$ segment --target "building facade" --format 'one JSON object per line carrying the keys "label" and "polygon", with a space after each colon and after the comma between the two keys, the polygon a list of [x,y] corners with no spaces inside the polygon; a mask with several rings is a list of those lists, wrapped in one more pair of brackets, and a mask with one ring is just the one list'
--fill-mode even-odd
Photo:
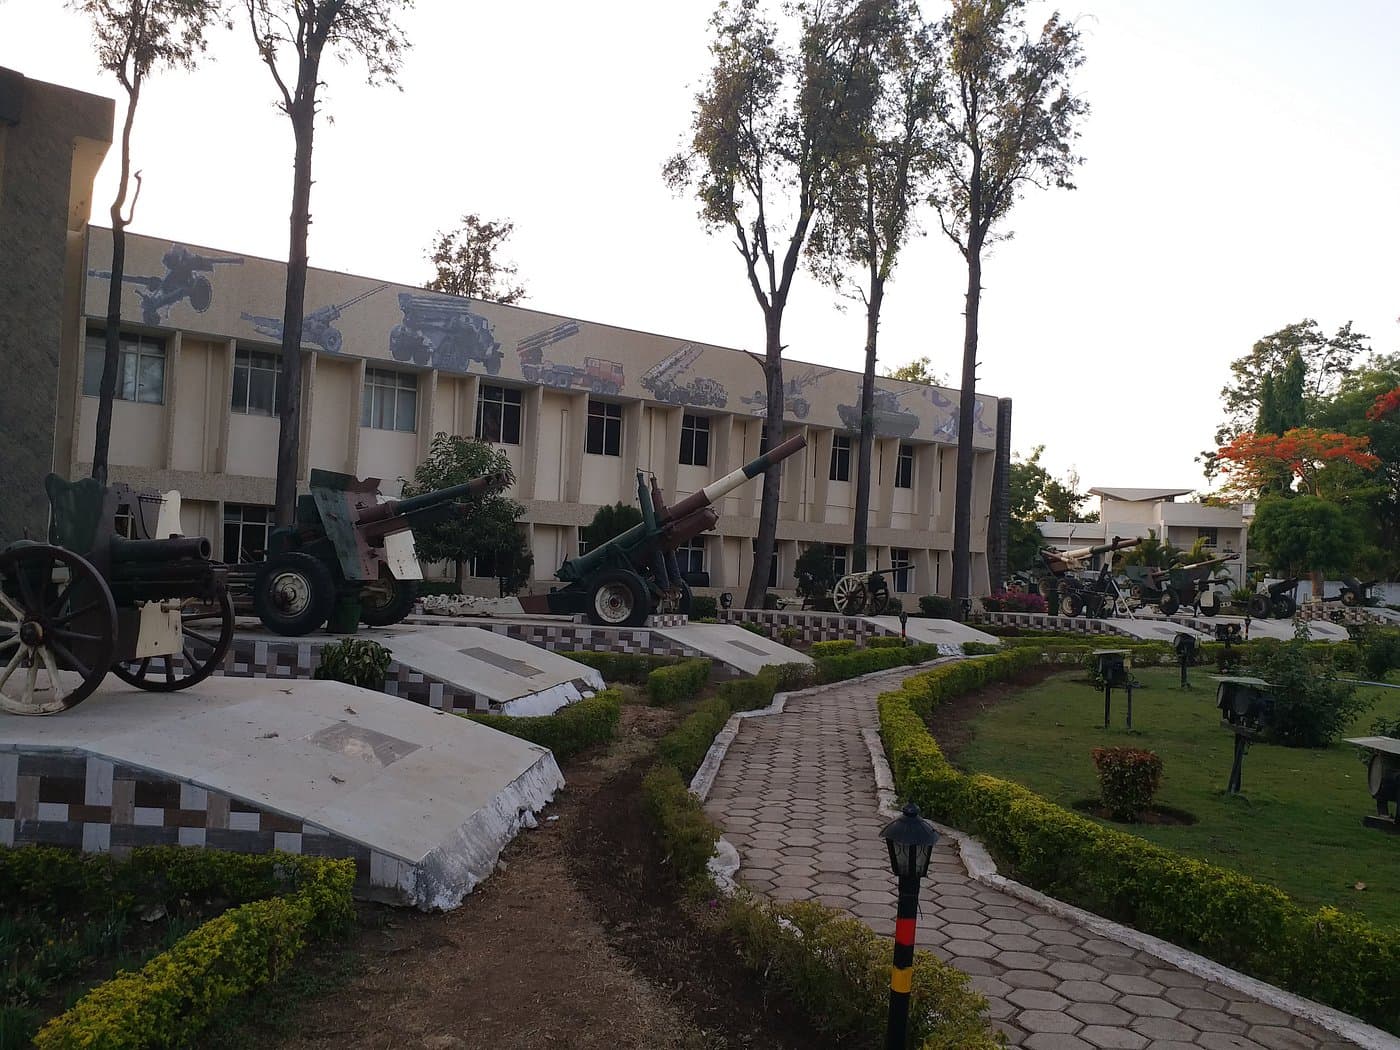
{"label": "building facade", "polygon": [[[761,453],[764,402],[762,369],[744,352],[313,268],[309,275],[304,341],[301,479],[314,467],[381,479],[387,495],[399,491],[439,431],[481,438],[506,450],[518,477],[511,495],[526,507],[523,519],[535,556],[533,591],[546,591],[561,560],[580,551],[579,532],[601,504],[635,501],[637,471],[655,473],[665,493],[690,493]],[[112,480],[181,492],[187,533],[209,535],[225,561],[255,560],[265,542],[273,498],[284,264],[134,235],[128,236],[122,362],[110,457]],[[907,594],[947,593],[950,584],[958,392],[881,378],[877,402],[870,538],[880,566],[896,565],[895,588]],[[858,441],[860,374],[786,360],[786,435],[805,433],[808,448],[784,464],[777,552],[769,583],[791,593],[795,560],[807,543],[832,543],[838,570],[848,562]],[[88,229],[80,314],[64,350],[71,363],[61,387],[54,462],[73,477],[89,470],[101,366],[100,341],[109,284],[110,231]],[[718,529],[679,552],[684,571],[708,574],[711,588],[741,589],[751,572],[761,481],[724,500]],[[978,396],[974,470],[973,591],[988,591],[987,542],[994,471],[1000,419],[1009,427],[1010,403]],[[495,593],[490,567],[477,565],[472,590]]]}

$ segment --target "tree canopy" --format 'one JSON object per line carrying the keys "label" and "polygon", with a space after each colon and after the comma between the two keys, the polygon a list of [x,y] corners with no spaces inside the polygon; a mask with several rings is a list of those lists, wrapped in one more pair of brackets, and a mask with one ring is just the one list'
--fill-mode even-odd
{"label": "tree canopy", "polygon": [[948,381],[945,373],[933,371],[931,360],[927,355],[898,366],[886,369],[884,374],[888,378],[943,387]]}
{"label": "tree canopy", "polygon": [[1272,568],[1288,577],[1350,570],[1363,539],[1352,517],[1338,504],[1317,496],[1301,495],[1291,497],[1272,495],[1259,502],[1249,535],[1250,544]]}
{"label": "tree canopy", "polygon": [[463,215],[457,230],[439,231],[427,256],[435,269],[435,275],[427,284],[428,289],[442,293],[511,305],[526,296],[525,285],[516,283],[517,265],[499,259],[500,251],[514,230],[513,222],[484,220],[474,213]]}

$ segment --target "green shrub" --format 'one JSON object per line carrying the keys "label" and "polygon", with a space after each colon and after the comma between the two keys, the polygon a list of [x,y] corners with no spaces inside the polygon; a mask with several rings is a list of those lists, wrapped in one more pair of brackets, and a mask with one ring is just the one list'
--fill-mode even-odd
{"label": "green shrub", "polygon": [[693,595],[691,601],[691,608],[690,615],[691,619],[712,619],[718,616],[718,602],[714,596]]}
{"label": "green shrub", "polygon": [[817,683],[817,667],[812,663],[786,663],[765,666],[760,673],[775,680],[775,692],[791,692],[809,688]]}
{"label": "green shrub", "polygon": [[950,598],[934,595],[926,595],[919,598],[920,613],[925,617],[943,619],[960,620],[962,615],[961,604]]}
{"label": "green shrub", "polygon": [[674,703],[690,699],[699,694],[706,687],[711,670],[711,660],[703,658],[691,658],[651,671],[646,680],[648,695],[652,704],[659,705]]}
{"label": "green shrub", "polygon": [[857,641],[850,639],[840,639],[836,640],[815,642],[809,648],[809,653],[814,659],[844,654],[855,651],[857,647]]}
{"label": "green shrub", "polygon": [[779,640],[783,646],[791,647],[795,645],[800,638],[801,631],[796,626],[788,626],[783,628],[779,632]]}
{"label": "green shrub", "polygon": [[731,713],[730,706],[721,695],[699,703],[694,712],[676,728],[662,738],[658,745],[659,756],[667,764],[674,767],[687,782],[703,762],[713,740],[729,719]]}
{"label": "green shrub", "polygon": [[866,642],[866,647],[871,649],[894,648],[903,648],[908,644],[907,640],[901,636],[896,635],[870,636]]}
{"label": "green shrub", "polygon": [[766,638],[768,635],[768,631],[762,624],[752,621],[745,620],[738,623],[740,627],[750,632]]}
{"label": "green shrub", "polygon": [[468,714],[463,717],[547,748],[552,751],[557,761],[563,761],[588,747],[615,738],[620,719],[622,696],[616,689],[607,689],[593,696],[569,705],[554,714],[543,716],[519,717],[495,714]]}
{"label": "green shrub", "polygon": [[881,695],[878,702],[881,731],[901,795],[918,804],[926,814],[977,836],[1010,874],[1050,894],[1253,975],[1395,1031],[1400,1031],[1400,983],[1393,980],[1400,963],[1400,930],[1378,928],[1331,908],[1306,911],[1276,888],[1190,858],[1066,811],[1019,785],[984,775],[964,775],[949,764],[923,722],[934,706],[963,691],[1016,673],[1017,661],[1038,660],[1033,650],[1012,650],[1007,653],[944,665],[907,679],[899,689]]}
{"label": "green shrub", "polygon": [[672,665],[678,662],[680,658],[637,653],[597,652],[589,651],[569,651],[558,654],[598,670],[608,684],[624,683],[638,685],[646,685],[650,673],[658,668]]}
{"label": "green shrub", "polygon": [[1162,759],[1155,752],[1125,747],[1095,748],[1091,752],[1099,783],[1101,799],[1112,818],[1123,821],[1134,821],[1149,808],[1160,782],[1163,769]]}
{"label": "green shrub", "polygon": [[732,711],[755,710],[769,705],[778,689],[777,673],[766,667],[758,675],[748,678],[733,679],[720,684],[716,691],[719,697],[723,699]]}
{"label": "green shrub", "polygon": [[[1366,638],[1361,648],[1359,664],[1370,680],[1383,682],[1388,672],[1393,669],[1400,668],[1400,633],[1392,631],[1371,631]],[[1347,670],[1357,670],[1357,663],[1353,663],[1351,667],[1343,667],[1341,663],[1336,663],[1339,668]],[[1335,647],[1339,649],[1349,643],[1341,643]]]}
{"label": "green shrub", "polygon": [[936,644],[920,644],[899,648],[865,649],[818,660],[817,680],[826,683],[840,681],[868,673],[906,664],[915,664],[938,658],[941,654]]}
{"label": "green shrub", "polygon": [[319,664],[313,673],[314,679],[335,681],[382,692],[392,657],[391,650],[370,639],[346,638],[324,646],[321,650]]}
{"label": "green shrub", "polygon": [[1358,715],[1365,711],[1374,701],[1357,693],[1352,684],[1338,680],[1329,662],[1314,660],[1307,642],[1294,639],[1269,648],[1258,666],[1259,675],[1273,686],[1273,713],[1267,728],[1270,739],[1289,747],[1326,747]]}
{"label": "green shrub", "polygon": [[[888,1011],[891,945],[859,921],[816,902],[770,904],[743,897],[731,903],[722,920],[746,965],[793,1000],[821,1033],[860,1045],[881,1045]],[[925,1050],[980,1050],[1004,1045],[987,1027],[985,999],[970,988],[968,977],[921,950],[915,954],[909,1022],[910,1045]]]}
{"label": "green shrub", "polygon": [[991,655],[1001,651],[1002,646],[997,644],[973,641],[963,642],[961,646],[963,654],[969,656]]}
{"label": "green shrub", "polygon": [[701,802],[689,789],[681,774],[673,765],[658,764],[642,780],[642,794],[645,807],[658,833],[669,864],[682,882],[693,883],[706,877],[708,863],[713,855],[720,831],[705,816]]}

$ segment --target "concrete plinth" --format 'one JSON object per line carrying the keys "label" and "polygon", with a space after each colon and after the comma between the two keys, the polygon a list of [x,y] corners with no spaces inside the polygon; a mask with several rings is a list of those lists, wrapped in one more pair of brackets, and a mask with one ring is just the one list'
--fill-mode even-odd
{"label": "concrete plinth", "polygon": [[[946,648],[947,654],[961,653],[961,645],[965,642],[999,645],[1001,640],[996,636],[980,631],[969,625],[953,620],[918,617],[909,617],[906,623],[907,638],[912,642],[920,644],[935,644]],[[879,628],[878,634],[885,633],[899,635],[901,630],[898,616],[863,617],[869,623]]]}

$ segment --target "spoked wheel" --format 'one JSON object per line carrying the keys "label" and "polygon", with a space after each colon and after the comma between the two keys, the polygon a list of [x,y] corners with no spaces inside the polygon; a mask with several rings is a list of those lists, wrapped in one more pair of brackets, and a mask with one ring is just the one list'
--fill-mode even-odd
{"label": "spoked wheel", "polygon": [[1070,593],[1066,593],[1060,598],[1059,608],[1060,614],[1067,617],[1074,617],[1080,615],[1084,604],[1082,598],[1078,595]]}
{"label": "spoked wheel", "polygon": [[859,615],[864,609],[868,598],[865,584],[860,576],[852,574],[844,576],[837,582],[833,591],[833,602],[837,610],[844,615]]}
{"label": "spoked wheel", "polygon": [[871,577],[868,587],[868,598],[869,614],[874,615],[879,615],[885,612],[889,605],[889,593],[888,586],[883,577],[877,574]]}
{"label": "spoked wheel", "polygon": [[149,691],[161,692],[178,690],[201,682],[220,667],[232,643],[235,627],[235,617],[231,598],[225,589],[214,602],[198,599],[186,599],[181,606],[182,650],[180,654],[153,656],[114,664],[111,669],[122,681]]}
{"label": "spoked wheel", "polygon": [[113,659],[116,642],[116,613],[111,592],[95,568],[81,556],[65,549],[43,544],[25,544],[0,552],[0,709],[12,714],[43,715],[68,710],[90,695],[103,680]]}
{"label": "spoked wheel", "polygon": [[1271,600],[1269,594],[1255,593],[1249,598],[1247,606],[1249,615],[1257,619],[1264,619],[1269,617],[1271,609]]}
{"label": "spoked wheel", "polygon": [[1358,607],[1361,603],[1361,598],[1358,592],[1350,588],[1344,588],[1341,593],[1340,598],[1344,606],[1351,607]]}
{"label": "spoked wheel", "polygon": [[1296,602],[1289,594],[1279,594],[1272,599],[1269,609],[1274,618],[1283,619],[1291,618],[1297,610]]}

